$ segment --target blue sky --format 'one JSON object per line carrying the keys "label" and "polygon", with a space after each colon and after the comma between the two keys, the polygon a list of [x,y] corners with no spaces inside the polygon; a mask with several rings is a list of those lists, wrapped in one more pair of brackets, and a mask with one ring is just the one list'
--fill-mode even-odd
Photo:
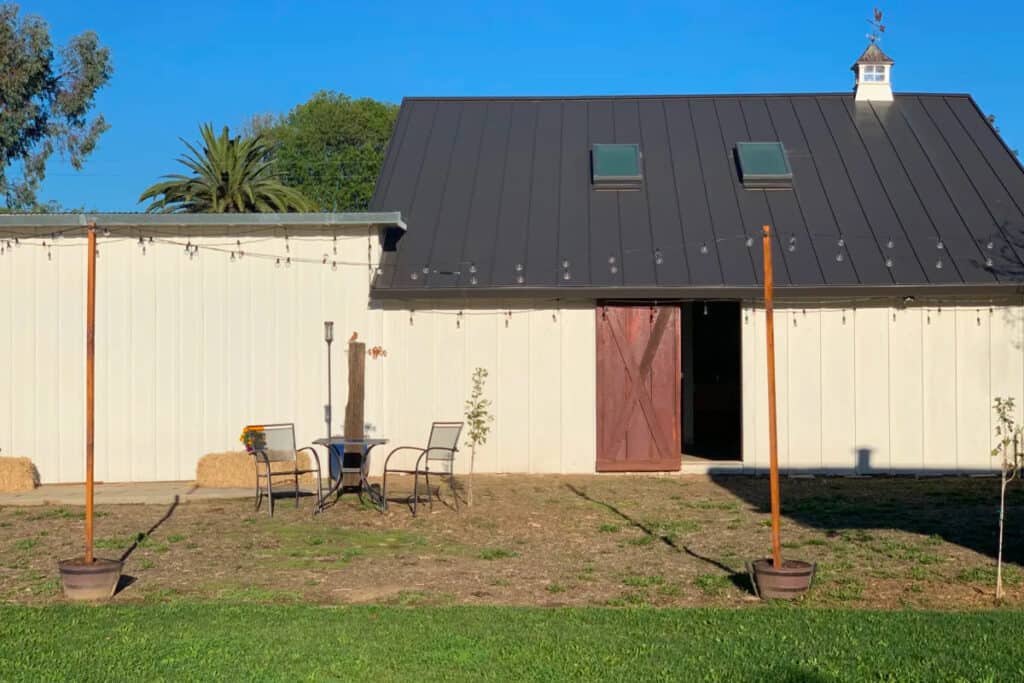
{"label": "blue sky", "polygon": [[[22,2],[22,11],[45,17],[59,43],[85,29],[95,30],[112,52],[116,72],[97,104],[112,126],[81,173],[60,162],[52,164],[40,198],[67,206],[109,211],[138,210],[137,195],[162,174],[179,171],[173,160],[182,151],[178,137],[196,139],[199,122],[239,127],[254,113],[285,112],[321,88],[397,102],[405,95],[492,95],[833,92],[851,89],[850,65],[865,47],[871,3],[797,2],[606,2],[599,0],[552,2],[351,2],[179,1],[172,3],[52,1]],[[882,46],[895,60],[893,79],[896,92],[971,92],[986,113],[992,113],[1010,146],[1024,148],[1024,77],[1020,50],[1024,42],[1024,3],[998,0],[984,3],[906,0],[884,5],[888,30]]]}

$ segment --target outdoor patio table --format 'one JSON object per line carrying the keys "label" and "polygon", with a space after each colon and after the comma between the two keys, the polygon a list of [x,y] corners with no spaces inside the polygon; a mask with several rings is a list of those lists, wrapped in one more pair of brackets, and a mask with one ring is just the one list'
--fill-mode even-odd
{"label": "outdoor patio table", "polygon": [[328,449],[328,471],[331,472],[331,458],[337,458],[338,466],[337,470],[338,476],[326,494],[322,496],[318,512],[322,511],[327,505],[327,501],[332,494],[341,495],[345,472],[354,472],[355,468],[345,466],[344,461],[347,447],[359,447],[359,452],[346,454],[359,457],[359,486],[360,496],[364,491],[375,505],[380,505],[382,495],[375,489],[371,488],[367,480],[369,469],[370,455],[373,448],[389,441],[383,438],[350,438],[335,435],[328,438],[317,439],[312,442]]}

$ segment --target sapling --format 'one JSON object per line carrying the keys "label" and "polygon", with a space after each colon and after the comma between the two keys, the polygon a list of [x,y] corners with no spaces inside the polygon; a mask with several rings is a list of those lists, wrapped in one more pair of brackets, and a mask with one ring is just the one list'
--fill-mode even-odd
{"label": "sapling", "polygon": [[486,444],[493,418],[489,411],[491,401],[483,397],[484,386],[489,373],[485,368],[477,367],[472,376],[472,386],[470,398],[465,401],[465,416],[468,428],[468,442],[470,449],[470,461],[466,492],[466,501],[468,506],[473,507],[473,477],[477,447]]}
{"label": "sapling", "polygon": [[995,428],[996,444],[991,453],[993,457],[1001,456],[1001,488],[999,518],[996,584],[996,601],[1000,601],[1004,596],[1002,576],[1002,566],[1006,492],[1008,484],[1018,477],[1024,467],[1024,458],[1021,451],[1021,437],[1024,426],[1018,425],[1014,415],[1014,398],[996,397],[993,406],[997,419]]}

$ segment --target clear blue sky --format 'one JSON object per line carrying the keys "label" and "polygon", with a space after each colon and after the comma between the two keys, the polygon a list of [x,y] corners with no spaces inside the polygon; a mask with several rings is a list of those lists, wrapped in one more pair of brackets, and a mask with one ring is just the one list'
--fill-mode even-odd
{"label": "clear blue sky", "polygon": [[[599,0],[552,2],[467,2],[379,1],[285,2],[208,0],[165,3],[54,0],[22,2],[23,11],[44,16],[58,41],[91,28],[111,50],[116,72],[97,104],[112,126],[80,174],[60,163],[52,164],[41,198],[92,210],[137,210],[138,193],[162,174],[176,171],[181,136],[195,140],[200,122],[239,127],[254,113],[285,112],[321,88],[397,102],[405,95],[494,95],[821,92],[848,91],[852,85],[851,64],[865,46],[871,2],[687,2],[606,2]],[[1024,2],[1005,0],[971,3],[928,0],[902,1],[883,5],[888,32],[881,46],[896,60],[893,77],[896,92],[969,92],[996,121],[1011,147],[1024,148]]]}

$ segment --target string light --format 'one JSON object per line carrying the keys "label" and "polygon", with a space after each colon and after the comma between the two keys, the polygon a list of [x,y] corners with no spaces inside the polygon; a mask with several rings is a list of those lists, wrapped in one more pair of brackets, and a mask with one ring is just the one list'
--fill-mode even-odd
{"label": "string light", "polygon": [[700,249],[700,253],[703,255],[707,255],[709,252],[708,246],[707,246],[706,242],[701,245]]}
{"label": "string light", "polygon": [[660,249],[656,249],[654,256],[654,261],[656,265],[663,265],[664,259],[662,253]]}
{"label": "string light", "polygon": [[796,236],[790,236],[788,243],[788,251],[792,253],[796,250]]}
{"label": "string light", "polygon": [[745,245],[748,249],[752,247],[754,242],[754,238],[750,236],[747,236],[745,240]]}
{"label": "string light", "polygon": [[102,231],[103,236],[105,237],[109,237],[111,236],[111,232],[109,228],[110,227],[104,227]]}

